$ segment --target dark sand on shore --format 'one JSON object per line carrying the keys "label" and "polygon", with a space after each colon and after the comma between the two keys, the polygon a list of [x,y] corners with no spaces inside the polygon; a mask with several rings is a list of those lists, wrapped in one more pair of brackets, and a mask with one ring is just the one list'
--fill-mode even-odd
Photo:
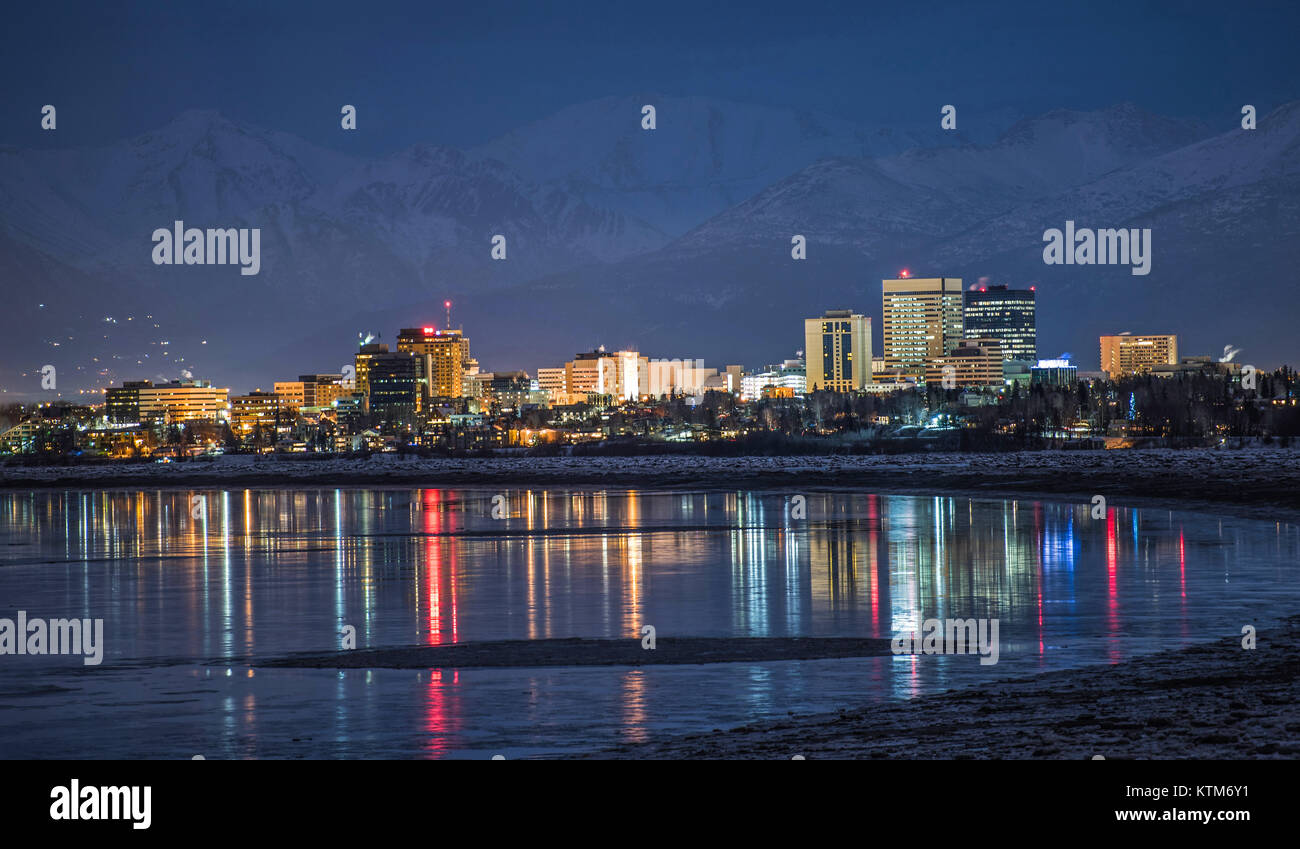
{"label": "dark sand on shore", "polygon": [[1258,633],[1256,649],[1243,649],[1241,636],[1231,636],[1214,643],[1143,656],[1118,664],[1052,672],[870,708],[751,724],[726,731],[662,738],[587,755],[600,758],[677,759],[903,758],[908,759],[1088,759],[1098,755],[1108,759],[1291,759],[1300,756],[1300,616]]}
{"label": "dark sand on shore", "polygon": [[[589,754],[584,757],[651,759],[817,758],[1006,759],[1185,759],[1295,758],[1300,755],[1300,616],[1256,634],[1256,649],[1243,648],[1241,636],[1229,636],[1217,642],[1147,655],[1116,664],[1050,672],[863,709],[756,723],[723,731],[666,737]],[[642,650],[639,640],[508,640],[435,647],[363,650],[286,657],[254,664],[263,667],[350,668],[524,667],[752,662],[889,655],[889,641],[840,638],[675,638],[658,640],[655,651]]]}

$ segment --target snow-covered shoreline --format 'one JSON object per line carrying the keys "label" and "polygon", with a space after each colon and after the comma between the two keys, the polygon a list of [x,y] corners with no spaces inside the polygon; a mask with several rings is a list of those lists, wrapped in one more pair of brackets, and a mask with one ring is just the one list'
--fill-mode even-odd
{"label": "snow-covered shoreline", "polygon": [[366,458],[294,456],[258,457],[236,456],[174,464],[142,463],[107,463],[80,465],[0,465],[0,488],[12,490],[231,487],[272,488],[352,487],[495,487],[546,486],[693,489],[869,488],[881,491],[937,491],[1021,495],[1122,498],[1211,505],[1268,518],[1262,510],[1300,511],[1300,449],[1263,448],[1242,450],[1160,449],[1117,451],[1035,451],[1031,452],[757,457],[698,456],[423,458],[376,455]]}
{"label": "snow-covered shoreline", "polygon": [[1300,755],[1300,705],[1300,616],[1260,632],[1255,649],[1243,649],[1240,634],[1198,646],[1137,657],[1118,664],[1057,671],[918,698],[900,704],[756,723],[724,731],[668,737],[593,753],[586,757],[626,759],[860,759],[1111,759],[1221,759],[1294,758]]}

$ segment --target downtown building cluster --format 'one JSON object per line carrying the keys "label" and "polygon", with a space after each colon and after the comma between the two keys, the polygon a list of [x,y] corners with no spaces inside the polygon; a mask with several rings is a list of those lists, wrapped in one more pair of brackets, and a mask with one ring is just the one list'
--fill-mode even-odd
{"label": "downtown building cluster", "polygon": [[1052,370],[1037,360],[1036,288],[1018,290],[1000,285],[981,285],[964,291],[961,278],[914,278],[904,270],[899,277],[882,281],[881,355],[874,355],[871,319],[848,310],[830,310],[818,318],[805,320],[805,341],[808,388],[841,391],[893,392],[928,385],[967,389],[996,388],[1045,379],[1073,379],[1072,366],[1056,364]]}
{"label": "downtown building cluster", "polygon": [[[916,278],[904,270],[899,277],[882,280],[881,355],[874,355],[871,318],[846,310],[831,310],[805,321],[806,381],[808,390],[892,392],[930,384],[950,389],[995,389],[1038,384],[1069,385],[1080,378],[1068,355],[1039,359],[1036,286],[1016,290],[1005,285],[978,285],[964,288],[961,278]],[[1209,356],[1179,358],[1176,334],[1135,335],[1124,333],[1100,337],[1101,371],[1097,376],[1112,380],[1135,375],[1169,376],[1198,372],[1240,373],[1239,364],[1214,362]]]}
{"label": "downtown building cluster", "polygon": [[[801,399],[827,393],[875,396],[957,390],[966,405],[993,405],[1032,386],[1070,387],[1081,378],[1069,358],[1038,359],[1036,289],[979,284],[965,289],[960,278],[918,278],[906,272],[882,282],[880,353],[875,354],[872,319],[850,309],[833,309],[803,321],[803,349],[793,358],[749,372],[737,364],[711,368],[693,358],[652,358],[634,350],[608,351],[600,347],[535,371],[484,371],[472,355],[465,329],[425,325],[400,329],[393,346],[369,336],[360,337],[350,363],[339,372],[303,374],[235,395],[204,380],[130,381],[104,391],[104,403],[80,415],[99,453],[133,456],[227,450],[263,452],[346,452],[422,448],[464,450],[594,441],[628,433],[651,438],[721,438],[741,432],[735,426],[678,431],[656,406],[668,401],[694,408],[714,392],[736,404]],[[1101,379],[1198,374],[1239,375],[1240,366],[1203,357],[1178,358],[1177,336],[1122,334],[1100,337]],[[0,433],[0,452],[18,453],[31,447],[39,422],[28,419]],[[608,426],[612,409],[640,422],[623,430]]]}

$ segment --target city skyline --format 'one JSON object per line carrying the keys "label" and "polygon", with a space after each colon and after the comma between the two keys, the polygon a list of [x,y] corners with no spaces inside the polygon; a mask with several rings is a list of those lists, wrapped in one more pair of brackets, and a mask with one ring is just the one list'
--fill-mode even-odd
{"label": "city skyline", "polygon": [[[291,3],[271,10],[233,1],[205,25],[163,4],[62,14],[57,5],[14,10],[0,64],[15,84],[0,93],[0,197],[0,274],[15,294],[0,320],[0,396],[32,393],[32,376],[51,363],[74,392],[126,379],[183,377],[184,370],[233,386],[268,384],[287,350],[328,349],[366,327],[397,331],[419,316],[439,321],[448,298],[501,370],[531,369],[585,348],[692,350],[692,356],[756,366],[786,358],[782,317],[848,307],[884,325],[874,282],[899,270],[1036,289],[1055,305],[1038,316],[1041,336],[1091,371],[1096,336],[1126,331],[1179,332],[1187,351],[1234,349],[1266,369],[1298,361],[1290,330],[1300,316],[1284,285],[1300,265],[1290,200],[1300,128],[1300,70],[1285,58],[1300,9],[1181,4],[1176,28],[1159,8],[1107,2],[1072,12],[1023,1],[979,10],[944,1],[922,20],[887,6],[856,15],[840,2],[735,17],[722,9],[604,10],[558,24],[527,3],[468,10],[397,3],[383,16],[348,23],[343,37],[326,23],[347,13],[340,3],[315,4],[309,26]],[[1046,263],[1043,234],[1148,230],[1140,279],[1123,266]],[[149,237],[181,223],[207,233],[205,264],[216,232],[238,231],[242,268],[188,264],[179,235],[156,247]],[[879,59],[944,44],[947,62],[902,64]],[[992,41],[967,35],[991,25]]]}
{"label": "city skyline", "polygon": [[[873,336],[871,318],[847,309],[827,309],[821,318],[842,315],[864,323],[869,360],[864,376],[833,383],[836,392],[860,387],[878,374],[925,382],[927,369],[940,354],[950,354],[957,342],[998,341],[1002,358],[1037,365],[1042,350],[1061,350],[1059,346],[1041,346],[1036,332],[1037,286],[1032,284],[1022,289],[990,282],[987,276],[965,287],[959,277],[924,278],[902,268],[897,277],[882,279],[883,314],[882,331]],[[462,323],[454,328],[407,321],[418,326],[398,329],[391,352],[382,332],[357,333],[357,349],[340,370],[323,374],[341,374],[350,367],[356,368],[355,389],[366,392],[365,359],[355,354],[393,356],[408,352],[422,361],[424,370],[439,369],[435,382],[441,391],[426,390],[426,397],[460,397],[447,389],[480,370],[478,360],[469,357],[469,340]],[[1118,363],[1117,354],[1108,355],[1107,340],[1175,338],[1180,334],[1145,335],[1125,331],[1102,334],[1098,369],[1083,369],[1084,374],[1106,374],[1108,362]],[[114,387],[113,381],[94,390],[65,395],[58,388],[24,394],[3,392],[12,402],[85,399]],[[270,390],[280,394],[279,385],[293,383],[282,378],[308,363],[295,366],[265,368],[266,378],[245,391],[254,394]],[[142,381],[161,384],[197,379],[187,368],[176,375],[122,377],[115,382],[120,386]],[[490,376],[494,371],[528,374],[537,382],[557,367],[532,363],[527,368],[481,369]],[[755,376],[783,360],[775,355],[755,363],[728,367]],[[822,319],[804,318],[804,335],[790,339],[807,351],[812,346],[810,323]],[[441,349],[453,345],[463,353],[464,367],[452,365]],[[1179,362],[1177,341],[1155,361],[1175,365]],[[1230,362],[1241,353],[1232,346],[1225,346],[1220,360]],[[1064,350],[1051,359],[1068,359],[1077,370],[1080,358]],[[444,325],[451,322],[453,302],[446,299]],[[702,358],[673,358],[685,361],[695,360],[702,369]],[[1214,352],[1200,352],[1196,355],[1215,359]],[[302,392],[301,382],[312,377],[300,374],[298,392]],[[639,383],[648,387],[652,380],[645,375]],[[665,357],[652,357],[651,362],[669,360]],[[920,347],[907,340],[917,337]],[[602,343],[592,351],[607,349]],[[1290,366],[1285,361],[1273,368]]]}
{"label": "city skyline", "polygon": [[[884,326],[870,283],[908,266],[916,277],[945,273],[1020,289],[1033,287],[1058,306],[1039,315],[1039,330],[1089,368],[1094,336],[1176,324],[1190,351],[1235,348],[1265,368],[1293,362],[1293,298],[1271,286],[1296,268],[1295,240],[1269,236],[1295,230],[1275,170],[1292,168],[1285,146],[1300,129],[1300,105],[1261,116],[1259,129],[1196,129],[1122,107],[1091,113],[1056,112],[1023,121],[992,146],[945,138],[940,129],[898,142],[902,148],[845,160],[840,127],[811,147],[784,141],[748,161],[700,136],[721,116],[732,134],[782,134],[798,126],[798,113],[705,101],[659,99],[662,118],[686,123],[686,132],[661,122],[667,145],[636,137],[637,181],[683,180],[681,192],[659,197],[638,182],[570,195],[536,158],[542,149],[600,130],[593,157],[613,157],[630,142],[641,98],[616,98],[580,106],[561,124],[524,128],[508,147],[465,152],[425,145],[377,162],[334,154],[208,113],[185,113],[162,131],[104,151],[12,151],[12,165],[39,185],[12,186],[32,207],[14,208],[0,235],[0,264],[25,282],[13,309],[0,318],[0,396],[22,393],[37,369],[52,363],[74,388],[91,388],[115,379],[176,377],[189,370],[232,385],[270,381],[265,364],[291,349],[322,348],[367,327],[401,328],[415,315],[440,317],[447,299],[507,369],[532,368],[533,357],[557,359],[576,339],[613,348],[690,347],[707,359],[762,363],[785,355],[773,344],[781,314],[851,305]],[[1136,224],[1175,207],[1185,211],[1152,231],[1148,276],[1133,278],[1125,266],[1046,264],[1042,235],[1064,224],[1125,224],[1082,215],[1091,192],[1133,192],[1116,206]],[[206,226],[209,246],[218,225],[266,231],[258,263],[239,268],[151,264],[148,232]],[[70,253],[68,209],[60,198],[85,194],[60,169],[103,174],[88,211],[103,216]],[[173,169],[184,191],[134,198],[117,194],[116,182],[155,179],[159,168]],[[1187,233],[1188,216],[1209,227],[1214,209],[1243,191],[1248,202],[1219,234]],[[1064,175],[1016,198],[1015,158]],[[1221,173],[1205,185],[1179,176],[1170,191],[1157,184],[1170,169]],[[464,194],[500,199],[469,217],[450,207]],[[277,177],[220,190],[230,175],[264,169]],[[717,155],[720,172],[692,173],[690,159]],[[553,201],[571,206],[571,215],[548,219],[540,210]],[[948,173],[981,162],[973,187]],[[903,194],[879,197],[881,176],[903,184]],[[371,215],[394,189],[401,199],[392,214]],[[864,185],[846,201],[826,179]],[[790,256],[791,235],[804,239],[803,259]],[[731,196],[721,189],[735,169],[741,188]],[[1141,199],[1153,191],[1165,193],[1158,210]],[[177,207],[161,219],[140,207]],[[659,160],[668,153],[684,156],[685,167]],[[165,254],[170,262],[181,250],[178,237]],[[199,197],[207,213],[183,209]]]}

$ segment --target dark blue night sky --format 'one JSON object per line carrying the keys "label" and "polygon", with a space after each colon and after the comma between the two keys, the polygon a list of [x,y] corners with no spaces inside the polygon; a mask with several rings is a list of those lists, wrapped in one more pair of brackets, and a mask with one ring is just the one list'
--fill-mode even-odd
{"label": "dark blue night sky", "polygon": [[[1300,11],[1296,3],[1151,2],[1047,3],[576,3],[366,3],[325,1],[316,3],[33,3],[6,10],[0,66],[4,120],[0,141],[23,146],[46,144],[34,122],[16,120],[49,101],[63,105],[61,145],[99,144],[163,125],[184,108],[213,108],[236,120],[293,133],[318,143],[374,155],[421,141],[470,146],[575,103],[613,94],[701,95],[812,109],[874,125],[930,123],[936,103],[957,103],[971,110],[1008,108],[1032,115],[1060,107],[1093,109],[1128,100],[1158,114],[1228,121],[1243,101],[1267,111],[1300,93],[1300,66],[1293,53]],[[339,102],[363,106],[367,131],[342,141],[335,130]]]}
{"label": "dark blue night sky", "polygon": [[[0,39],[0,283],[23,282],[22,295],[0,319],[0,392],[22,392],[46,362],[79,377],[78,389],[193,374],[242,391],[305,372],[335,373],[361,336],[441,321],[449,298],[484,370],[550,367],[597,345],[754,368],[786,359],[802,346],[802,317],[848,307],[881,321],[881,280],[908,266],[914,274],[1037,287],[1039,353],[1074,352],[1082,369],[1098,368],[1098,336],[1123,332],[1179,334],[1181,355],[1220,355],[1229,346],[1261,365],[1297,364],[1295,288],[1300,242],[1300,63],[1294,58],[1300,3],[549,3],[545,4],[325,3],[43,3],[7,9]],[[260,273],[152,264],[150,234],[181,219],[193,227],[252,227],[262,234]],[[1042,234],[1076,221],[1080,227],[1151,229],[1154,261],[1149,276],[1123,266],[1044,264]],[[790,260],[792,233],[808,237],[807,262]],[[640,127],[643,103],[661,109],[655,133]],[[509,236],[509,261],[489,258],[489,241]],[[42,105],[58,105],[57,131],[40,129]],[[958,133],[940,127],[940,109],[958,107]],[[340,128],[341,105],[358,108],[357,131]],[[1256,108],[1258,129],[1241,126],[1244,104]]]}

